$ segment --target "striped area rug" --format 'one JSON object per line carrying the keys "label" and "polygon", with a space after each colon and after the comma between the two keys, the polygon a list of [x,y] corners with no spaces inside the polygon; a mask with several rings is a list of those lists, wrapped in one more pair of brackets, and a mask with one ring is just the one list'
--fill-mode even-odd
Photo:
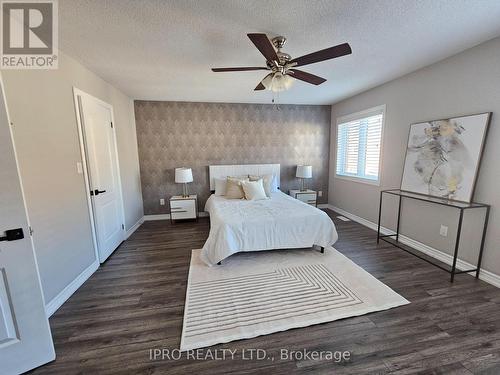
{"label": "striped area rug", "polygon": [[212,345],[335,320],[387,309],[410,303],[333,248],[326,248],[324,254],[311,250],[291,250],[245,253],[236,254],[225,260],[221,266],[208,267],[200,259],[200,250],[193,250],[192,254],[184,315],[181,350],[195,349]]}

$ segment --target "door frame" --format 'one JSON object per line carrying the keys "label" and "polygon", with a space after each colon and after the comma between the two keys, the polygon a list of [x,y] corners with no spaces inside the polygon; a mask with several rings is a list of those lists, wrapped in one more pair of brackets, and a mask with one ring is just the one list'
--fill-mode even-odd
{"label": "door frame", "polygon": [[112,131],[113,137],[115,144],[115,157],[117,169],[118,185],[122,226],[122,241],[125,240],[125,235],[126,231],[125,224],[125,218],[122,185],[118,153],[118,146],[116,134],[116,130],[113,106],[110,104],[88,93],[73,86],[73,92],[78,132],[82,162],[82,166],[85,184],[86,197],[90,220],[95,254],[96,260],[100,262],[99,252],[94,214],[93,202],[90,194],[91,190],[88,164],[86,143],[84,129],[84,121],[82,121],[81,103],[79,97],[85,96],[97,102],[110,110],[111,116],[111,120],[113,124]]}

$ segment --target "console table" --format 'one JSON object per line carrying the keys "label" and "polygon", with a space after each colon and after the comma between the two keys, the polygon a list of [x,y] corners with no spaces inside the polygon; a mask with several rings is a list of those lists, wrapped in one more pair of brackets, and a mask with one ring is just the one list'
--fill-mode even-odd
{"label": "console table", "polygon": [[[469,203],[451,200],[443,198],[428,196],[416,193],[409,192],[398,189],[391,189],[387,190],[381,190],[380,195],[377,237],[377,244],[381,239],[451,274],[450,282],[453,282],[456,274],[475,272],[478,279],[479,276],[484,246],[490,211],[490,205],[473,202]],[[422,256],[410,250],[402,246],[399,240],[400,223],[401,213],[401,204],[403,198],[417,200],[450,207],[457,209],[459,213],[458,227],[457,232],[454,249],[453,260],[451,267],[444,266]],[[461,234],[464,211],[470,209],[485,209],[485,216],[482,235],[476,268],[472,269],[457,271],[456,266]],[[395,234],[381,235],[380,231],[381,227],[381,219],[383,200],[385,194],[391,195],[399,197],[396,230]]]}

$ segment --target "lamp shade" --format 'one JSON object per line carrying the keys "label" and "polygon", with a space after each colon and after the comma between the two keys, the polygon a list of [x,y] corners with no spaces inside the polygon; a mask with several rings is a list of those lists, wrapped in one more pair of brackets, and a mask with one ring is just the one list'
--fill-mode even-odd
{"label": "lamp shade", "polygon": [[176,168],[175,171],[175,182],[178,183],[188,183],[193,181],[193,177],[191,168]]}
{"label": "lamp shade", "polygon": [[308,165],[299,165],[297,166],[296,177],[301,178],[312,178],[312,166]]}

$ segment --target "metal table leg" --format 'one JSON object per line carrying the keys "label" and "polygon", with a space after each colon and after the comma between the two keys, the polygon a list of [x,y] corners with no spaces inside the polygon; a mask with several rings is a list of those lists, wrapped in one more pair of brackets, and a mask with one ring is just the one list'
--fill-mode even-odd
{"label": "metal table leg", "polygon": [[461,234],[462,225],[464,213],[464,209],[460,209],[460,213],[457,231],[457,235],[456,237],[454,254],[452,268],[451,273],[451,277],[450,281],[453,282],[454,280],[455,273],[459,247]]}
{"label": "metal table leg", "polygon": [[486,206],[486,211],[484,225],[480,248],[477,265],[476,278],[479,278],[480,271],[484,246],[485,242],[486,234],[489,220],[490,206]]}

